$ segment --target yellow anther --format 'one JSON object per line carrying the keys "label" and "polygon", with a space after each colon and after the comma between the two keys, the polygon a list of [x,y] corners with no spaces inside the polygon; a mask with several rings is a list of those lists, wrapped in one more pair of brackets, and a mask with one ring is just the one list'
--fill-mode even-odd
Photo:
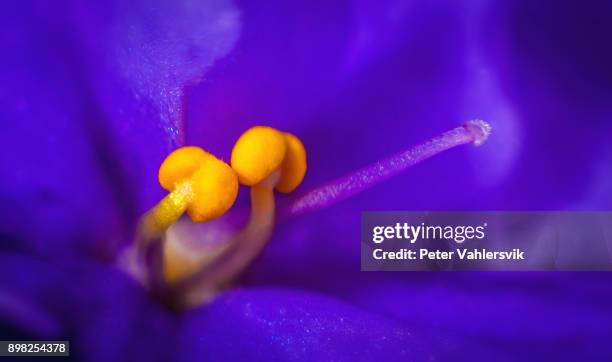
{"label": "yellow anther", "polygon": [[174,190],[177,184],[189,179],[201,166],[206,159],[212,159],[216,158],[199,147],[191,146],[187,146],[178,149],[169,154],[160,166],[158,176],[159,182],[163,188],[170,192]]}
{"label": "yellow anther", "polygon": [[306,156],[306,151],[303,144],[295,135],[288,133],[284,133],[287,148],[286,149],[286,154],[281,166],[281,170],[280,179],[276,187],[279,192],[286,193],[291,192],[301,184],[305,175],[307,167]]}
{"label": "yellow anther", "polygon": [[187,212],[191,219],[196,222],[204,222],[218,217],[224,214],[233,204],[237,196],[238,190],[238,180],[235,172],[229,165],[222,161],[213,157],[204,161],[200,168],[191,176],[192,191],[194,195],[192,203],[188,207]]}
{"label": "yellow anther", "polygon": [[[303,180],[306,170],[306,152],[303,144],[296,136],[263,126],[257,126],[249,129],[239,137],[232,151],[231,164],[240,183],[251,187],[251,213],[249,222],[243,230],[230,238],[216,253],[205,258],[179,239],[172,237],[172,231],[167,233],[164,248],[164,277],[167,283],[180,288],[183,282],[188,284],[198,279],[197,286],[187,292],[184,303],[192,305],[210,297],[237,277],[261,251],[271,236],[275,223],[275,204],[274,189],[286,193],[293,191]],[[236,193],[233,189],[220,192],[220,188],[230,183],[222,180],[210,180],[206,175],[223,173],[207,169],[209,162],[208,157],[198,169],[189,176],[193,196],[191,206],[186,210],[194,220],[203,216],[197,208],[199,196],[214,193]],[[194,169],[189,162],[184,161],[172,171],[183,175],[187,174]],[[204,206],[211,208],[209,196],[202,196]],[[170,178],[170,183],[181,185],[181,180]],[[196,153],[189,151],[189,156],[202,157]]]}
{"label": "yellow anther", "polygon": [[233,204],[236,198],[238,189],[238,183],[236,175],[231,167],[211,154],[198,147],[188,146],[177,149],[173,152],[163,161],[159,171],[159,180],[162,187],[171,192],[175,191],[177,186],[185,182],[190,183],[192,196],[186,211],[194,222],[204,222],[223,215]]}
{"label": "yellow anther", "polygon": [[231,163],[232,167],[236,172],[241,183],[248,186],[253,186],[263,181],[276,171],[280,170],[280,179],[275,187],[279,192],[287,193],[293,191],[302,182],[307,168],[305,148],[301,141],[293,134],[280,132],[270,127],[256,126],[251,128],[241,135],[232,150]]}
{"label": "yellow anther", "polygon": [[286,149],[286,140],[282,133],[270,127],[260,126],[256,126],[251,128],[242,134],[234,146],[231,157],[231,163],[232,167],[236,172],[241,183],[248,186],[252,186],[262,181],[279,168],[285,157]]}
{"label": "yellow anther", "polygon": [[159,181],[163,188],[171,192],[144,216],[141,223],[141,232],[144,239],[148,239],[159,236],[169,227],[179,219],[185,211],[194,222],[204,222],[223,215],[233,204],[236,198],[238,190],[238,180],[236,174],[230,166],[198,147],[184,147],[174,151],[163,161],[159,171]]}

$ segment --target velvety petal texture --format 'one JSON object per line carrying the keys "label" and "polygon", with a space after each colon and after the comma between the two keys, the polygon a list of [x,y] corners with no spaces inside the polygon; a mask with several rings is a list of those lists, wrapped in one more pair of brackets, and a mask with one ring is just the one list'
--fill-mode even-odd
{"label": "velvety petal texture", "polygon": [[[302,124],[304,142],[309,151],[309,169],[302,190],[350,171],[473,117],[482,117],[493,124],[493,135],[483,147],[452,150],[412,169],[404,174],[341,204],[281,227],[260,263],[270,270],[261,280],[299,275],[305,280],[318,278],[305,268],[292,268],[292,262],[299,259],[309,265],[324,265],[335,270],[357,270],[360,211],[365,210],[476,210],[609,209],[612,198],[605,164],[610,158],[609,122],[612,110],[603,99],[612,89],[612,83],[604,61],[612,56],[612,52],[602,44],[612,30],[609,24],[609,3],[601,1],[586,4],[545,2],[537,6],[528,1],[490,3],[482,1],[452,2],[443,1],[406,5],[393,1],[381,1],[374,5],[353,7],[352,22],[335,22],[336,34],[369,34],[377,40],[365,41],[357,53],[347,39],[327,38],[337,42],[334,49],[345,49],[355,64],[342,82],[331,81],[309,86],[324,89],[321,96],[326,105],[310,108],[310,119]],[[199,89],[208,92],[204,102],[215,97],[232,78],[224,76],[216,87],[204,83],[194,92],[194,103]],[[336,57],[306,40],[311,54],[329,54],[329,60],[312,68],[346,69],[333,61]],[[253,116],[236,116],[236,122],[244,122],[262,112],[245,101],[245,112],[252,112]],[[289,122],[297,116],[288,112],[282,116]],[[275,83],[279,87],[292,80],[281,78]],[[337,87],[340,91],[330,97],[327,92]],[[316,32],[292,33],[316,37]],[[240,72],[240,67],[228,65],[232,72]],[[283,273],[277,273],[279,264],[286,266]],[[292,101],[298,105],[303,99],[298,96]],[[257,15],[264,9],[250,8]],[[211,107],[194,108],[212,112]],[[245,23],[251,18],[246,10]],[[315,22],[307,16],[303,22]],[[338,262],[338,255],[347,256]]]}
{"label": "velvety petal texture", "polygon": [[186,137],[185,98],[191,86],[201,81],[209,67],[232,48],[240,30],[238,9],[229,1],[221,0],[200,1],[183,0],[152,3],[148,1],[107,1],[92,5],[76,2],[73,15],[80,29],[79,38],[85,51],[90,85],[111,133],[112,143],[118,148],[120,165],[126,170],[127,179],[134,185],[133,190],[137,213],[143,213],[163,196],[157,180],[157,171],[161,162],[170,151],[185,144]]}
{"label": "velvety petal texture", "polygon": [[196,361],[200,356],[213,355],[223,360],[252,359],[287,360],[352,360],[356,358],[371,358],[391,352],[404,357],[411,355],[423,355],[408,331],[393,322],[380,320],[368,314],[334,301],[296,291],[270,290],[239,290],[227,293],[204,309],[184,315],[183,333],[184,341],[179,347],[181,360]]}
{"label": "velvety petal texture", "polygon": [[15,254],[2,254],[0,258],[0,324],[4,340],[58,340],[67,339],[71,341],[71,356],[78,360],[95,361],[130,361],[142,359],[150,361],[167,361],[173,350],[176,336],[174,316],[138,284],[118,269],[86,262],[76,262],[60,264]]}
{"label": "velvety petal texture", "polygon": [[[0,60],[0,282],[0,330],[4,339],[71,339],[75,359],[91,361],[309,360],[611,360],[609,325],[612,321],[610,275],[602,273],[370,273],[359,272],[359,219],[362,210],[609,209],[612,204],[610,127],[612,6],[608,1],[448,1],[410,2],[395,0],[290,3],[282,1],[113,1],[9,2],[0,11],[0,40],[5,50]],[[198,145],[226,160],[239,133],[259,123],[297,134],[307,147],[309,170],[299,193],[478,116],[493,124],[494,134],[483,147],[455,149],[437,157],[384,184],[324,211],[279,225],[264,252],[238,283],[208,304],[184,313],[173,311],[115,266],[116,251],[134,240],[134,227],[140,215],[166,194],[157,183],[157,168],[168,152],[184,144]],[[237,203],[238,214],[249,206],[244,189]],[[202,235],[222,235],[212,228]],[[296,195],[279,196],[285,202]]]}
{"label": "velvety petal texture", "polygon": [[64,255],[83,252],[97,256],[112,255],[117,245],[130,235],[136,219],[163,195],[157,181],[157,168],[165,156],[174,148],[184,143],[185,135],[183,97],[189,86],[200,80],[208,67],[230,49],[238,34],[239,11],[227,1],[121,2],[12,2],[3,13],[2,38],[8,51],[0,70],[3,86],[0,100],[2,107],[2,168],[3,182],[0,197],[4,202],[0,212],[3,220],[1,233],[13,240],[14,247]]}
{"label": "velvety petal texture", "polygon": [[110,164],[104,164],[111,150],[99,147],[93,140],[97,137],[93,127],[101,122],[91,110],[92,104],[78,59],[81,49],[69,40],[72,34],[70,15],[66,4],[11,2],[2,10],[2,44],[7,50],[1,59],[0,74],[2,85],[0,92],[0,114],[3,130],[0,134],[2,148],[0,165],[2,177],[0,217],[0,232],[3,237],[2,247],[41,252],[63,256],[93,250],[120,237],[125,225],[119,211],[125,200],[120,196],[123,185],[117,189],[108,181],[112,176]]}

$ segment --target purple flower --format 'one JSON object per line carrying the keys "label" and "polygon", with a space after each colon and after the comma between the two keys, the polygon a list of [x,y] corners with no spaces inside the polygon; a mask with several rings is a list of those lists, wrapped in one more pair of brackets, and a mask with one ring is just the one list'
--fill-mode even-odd
{"label": "purple flower", "polygon": [[[607,45],[612,34],[611,5],[604,1],[585,4],[553,1],[382,2],[232,3],[222,1],[38,2],[3,4],[1,35],[5,50],[0,62],[2,133],[0,211],[1,260],[0,303],[1,339],[71,339],[74,357],[85,360],[202,360],[260,359],[279,360],[492,360],[609,359],[610,276],[597,273],[363,273],[359,271],[359,215],[362,210],[425,209],[608,209],[612,203],[610,126],[612,85],[612,53]],[[253,124],[267,124],[299,135],[308,150],[309,172],[300,190],[309,190],[476,117],[490,121],[496,132],[484,147],[455,149],[342,203],[279,224],[263,252],[236,285],[197,308],[176,313],[116,265],[121,250],[133,244],[136,225],[140,217],[165,195],[157,183],[157,168],[167,154],[184,143],[198,145],[227,161],[237,136]],[[238,212],[249,205],[245,190],[241,190],[235,207]],[[280,204],[296,201],[295,195],[278,198]]]}

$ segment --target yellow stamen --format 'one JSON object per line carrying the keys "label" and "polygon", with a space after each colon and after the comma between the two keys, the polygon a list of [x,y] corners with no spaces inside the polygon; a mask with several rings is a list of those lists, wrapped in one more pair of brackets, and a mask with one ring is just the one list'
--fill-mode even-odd
{"label": "yellow stamen", "polygon": [[281,176],[276,188],[279,192],[285,193],[289,193],[299,186],[303,180],[307,169],[306,152],[304,145],[295,135],[288,133],[283,133],[286,141],[286,154],[281,166]]}
{"label": "yellow stamen", "polygon": [[238,180],[236,174],[226,163],[215,158],[208,158],[202,165],[190,178],[194,196],[193,201],[187,208],[187,213],[194,222],[203,222],[211,220],[221,216],[231,208],[237,196],[238,190]]}
{"label": "yellow stamen", "polygon": [[[264,247],[271,236],[275,221],[275,210],[274,189],[284,192],[292,192],[302,181],[306,171],[306,153],[302,142],[294,135],[281,132],[269,127],[255,126],[242,134],[232,150],[231,163],[240,183],[251,187],[251,213],[249,222],[243,230],[229,238],[226,242],[214,249],[210,249],[203,253],[192,248],[179,238],[173,237],[171,232],[167,234],[164,246],[164,279],[180,296],[180,304],[193,306],[213,296],[222,288],[236,279],[248,266]],[[199,204],[196,200],[206,183],[204,182],[192,183],[194,201],[190,205]],[[181,174],[187,173],[184,169],[193,169],[192,164],[188,162],[183,162],[184,168],[180,170]],[[197,179],[201,170],[196,170],[189,180]],[[233,192],[232,190],[226,191],[217,187],[211,187],[216,192]],[[192,205],[186,210],[191,216]],[[169,183],[177,181],[169,177]],[[179,173],[179,167],[174,172]]]}
{"label": "yellow stamen", "polygon": [[238,175],[241,184],[252,186],[262,181],[279,168],[285,157],[286,147],[286,140],[282,133],[272,128],[263,126],[255,126],[243,133],[236,143],[232,151],[231,160],[231,166]]}
{"label": "yellow stamen", "polygon": [[225,248],[215,257],[204,263],[197,264],[200,269],[196,275],[191,267],[186,267],[187,262],[181,265],[180,273],[194,275],[190,280],[189,287],[183,290],[183,306],[194,306],[214,296],[218,291],[237,278],[259,254],[271,237],[275,222],[275,210],[274,189],[284,192],[292,192],[302,181],[306,171],[306,152],[302,143],[296,136],[266,127],[257,126],[246,131],[237,141],[232,151],[231,163],[241,183],[251,187],[251,215],[247,226],[226,244]]}
{"label": "yellow stamen", "polygon": [[202,149],[194,146],[185,146],[177,149],[168,155],[159,167],[158,177],[160,185],[166,190],[171,192],[175,187],[179,183],[189,179],[201,166],[208,158],[215,158],[213,156]]}
{"label": "yellow stamen", "polygon": [[[275,212],[274,187],[280,176],[276,173],[251,188],[251,214],[250,219],[246,227],[220,249],[216,251],[214,257],[208,258],[206,262],[194,262],[200,269],[192,282],[181,289],[182,294],[178,303],[181,308],[188,308],[198,306],[214,297],[218,292],[231,283],[245,270],[266,245],[272,233],[275,220]],[[179,250],[178,253],[183,253],[182,257],[186,260],[184,252]],[[187,274],[193,275],[193,268]],[[178,268],[184,271],[184,265]]]}
{"label": "yellow stamen", "polygon": [[146,240],[159,237],[186,212],[194,222],[202,222],[214,219],[224,214],[233,204],[236,198],[238,189],[238,182],[236,174],[227,164],[199,148],[190,146],[177,149],[164,160],[159,171],[159,181],[163,188],[171,192],[164,199],[142,217],[140,227],[140,235]]}
{"label": "yellow stamen", "polygon": [[265,180],[276,171],[280,169],[280,179],[274,187],[279,191],[285,193],[293,191],[303,180],[306,170],[306,151],[301,141],[294,134],[280,132],[270,127],[255,126],[243,133],[234,146],[231,157],[231,165],[237,174],[241,185],[253,186]]}
{"label": "yellow stamen", "polygon": [[232,151],[232,166],[238,175],[240,182],[251,187],[251,217],[248,225],[238,237],[233,254],[224,264],[225,269],[220,273],[222,278],[218,283],[228,283],[238,276],[259,253],[271,236],[275,220],[275,212],[274,189],[286,193],[290,192],[297,188],[304,178],[306,170],[306,153],[303,143],[293,134],[281,132],[269,127],[256,126],[246,131],[237,141]]}
{"label": "yellow stamen", "polygon": [[141,234],[144,239],[148,240],[160,235],[179,219],[186,210],[188,206],[193,200],[193,193],[190,181],[186,181],[176,186],[174,190],[161,200],[159,203],[143,216],[141,223]]}

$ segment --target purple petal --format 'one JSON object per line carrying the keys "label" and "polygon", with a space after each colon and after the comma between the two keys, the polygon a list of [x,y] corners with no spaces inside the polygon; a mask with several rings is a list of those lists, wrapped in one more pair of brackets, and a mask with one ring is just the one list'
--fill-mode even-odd
{"label": "purple petal", "polygon": [[[305,117],[303,137],[308,148],[310,168],[303,189],[389,154],[410,143],[435,135],[435,129],[450,122],[454,125],[473,115],[483,116],[493,124],[494,131],[489,143],[478,149],[458,149],[432,160],[381,186],[333,208],[281,227],[263,256],[247,277],[250,281],[325,288],[329,293],[346,284],[360,285],[358,249],[360,210],[421,209],[486,209],[605,208],[611,199],[605,161],[610,159],[609,117],[612,111],[605,101],[612,86],[607,68],[612,52],[602,45],[612,30],[607,18],[609,3],[597,2],[586,5],[568,3],[535,5],[528,1],[493,4],[475,1],[466,3],[436,2],[421,6],[401,6],[395,2],[381,2],[380,6],[353,11],[355,22],[335,22],[336,34],[354,34],[355,29],[382,37],[390,32],[398,35],[385,38],[385,52],[377,41],[366,42],[353,58],[349,77],[338,83],[334,78],[302,83],[307,89],[321,88],[327,106],[310,107],[311,116],[295,115],[288,111],[274,115],[283,118],[287,127],[300,127],[293,120]],[[236,122],[247,122],[263,112],[261,103],[246,101],[244,114],[229,117]],[[344,53],[329,53],[329,58],[317,59],[312,68],[333,69]],[[337,49],[346,49],[346,39],[332,37]],[[317,17],[298,17],[301,23],[315,26]],[[595,284],[589,293],[596,294],[605,284]],[[281,88],[287,78],[278,78],[273,84]],[[292,102],[298,104],[312,100],[295,97]],[[328,94],[341,84],[346,86],[336,94]],[[290,69],[292,59],[287,55],[285,67]],[[245,11],[245,24],[254,20]],[[313,46],[303,51],[320,54]],[[249,81],[245,69],[242,77],[234,78]],[[262,68],[267,64],[266,58],[259,58]],[[399,17],[402,21],[382,21]],[[236,64],[231,71],[241,73]],[[297,262],[307,267],[294,268]],[[270,101],[270,115],[275,103]]]}
{"label": "purple petal", "polygon": [[[612,111],[606,103],[612,84],[606,68],[612,54],[603,44],[612,30],[605,18],[609,12],[608,3],[571,4],[516,2],[488,3],[480,1],[411,4],[395,1],[383,1],[374,6],[365,2],[322,7],[312,3],[303,7],[279,4],[244,5],[244,34],[233,51],[210,75],[212,80],[195,88],[190,104],[190,138],[227,157],[238,134],[253,124],[265,123],[300,134],[308,150],[310,167],[303,189],[322,183],[477,116],[491,122],[495,131],[488,144],[479,149],[456,150],[431,161],[361,197],[351,207],[361,209],[448,209],[536,209],[584,207],[584,195],[598,177],[593,167],[608,144],[606,122]],[[223,122],[222,128],[204,121]],[[284,19],[271,25],[269,18]],[[452,175],[453,185],[446,182]]]}
{"label": "purple petal", "polygon": [[[166,360],[171,350],[174,336],[173,316],[139,285],[118,270],[85,263],[67,263],[60,265],[17,255],[0,255],[0,321],[3,332],[10,328],[19,331],[25,339],[67,339],[71,341],[71,355],[79,359],[91,361],[128,361],[141,358],[152,361]],[[17,302],[11,305],[4,303],[8,298]]]}
{"label": "purple petal", "polygon": [[183,0],[179,1],[159,1],[153,4],[149,1],[139,1],[127,3],[120,1],[102,2],[76,6],[74,13],[75,20],[82,31],[80,36],[87,59],[86,66],[90,69],[88,80],[115,139],[130,180],[137,186],[136,196],[140,213],[159,200],[162,191],[157,182],[157,171],[160,163],[171,150],[185,143],[187,131],[184,116],[186,91],[203,79],[205,71],[230,50],[238,35],[239,27],[239,13],[229,1],[221,0],[199,1]]}
{"label": "purple petal", "polygon": [[[612,297],[609,288],[610,278],[604,274],[592,273],[497,273],[493,274],[481,273],[364,273],[354,269],[357,262],[351,263],[347,254],[335,258],[336,263],[326,260],[299,268],[285,267],[277,262],[274,273],[256,276],[250,273],[248,285],[253,288],[303,288],[343,300],[370,313],[395,319],[404,325],[423,334],[430,333],[446,337],[448,352],[456,352],[462,349],[454,344],[465,344],[465,354],[477,348],[485,357],[488,351],[507,356],[509,360],[540,359],[580,359],[606,360],[612,357],[612,352],[603,347],[610,336],[608,325],[612,322],[612,309],[607,301]],[[296,269],[308,270],[309,274],[296,272]]]}
{"label": "purple petal", "polygon": [[3,176],[0,198],[3,202],[0,215],[5,222],[0,232],[16,240],[17,247],[25,247],[48,253],[63,254],[86,251],[99,257],[112,252],[117,243],[129,237],[136,218],[162,196],[162,190],[157,184],[157,167],[169,151],[184,141],[183,98],[185,88],[201,79],[207,67],[228,51],[237,35],[238,21],[236,9],[224,1],[138,2],[106,2],[50,5],[42,2],[14,6],[3,13],[2,37],[10,52],[2,60],[0,79],[4,85],[0,97],[5,127],[1,140],[4,148],[0,165]]}
{"label": "purple petal", "polygon": [[[222,361],[255,359],[304,361],[323,360],[347,361],[380,359],[385,360],[434,360],[462,349],[462,337],[455,335],[448,340],[449,334],[432,334],[404,326],[392,320],[362,311],[347,304],[317,295],[294,290],[272,289],[249,290],[245,289],[232,291],[222,295],[207,307],[185,314],[181,330],[182,337],[177,349],[179,353],[178,361],[194,361],[206,356]],[[472,345],[473,356],[479,359],[490,352]]]}
{"label": "purple petal", "polygon": [[[33,7],[16,3],[2,14],[2,40],[9,51],[1,59],[0,78],[3,86],[0,92],[0,104],[4,127],[0,134],[2,146],[0,166],[2,177],[0,191],[2,223],[0,227],[5,240],[13,239],[15,248],[32,248],[54,254],[67,254],[89,250],[106,241],[116,239],[125,226],[118,211],[127,202],[109,181],[119,176],[104,167],[108,150],[103,150],[93,141],[97,137],[93,127],[103,122],[92,109],[92,99],[83,87],[77,48],[69,40],[71,32],[66,6],[40,3]],[[74,247],[75,241],[80,243],[79,250]]]}

